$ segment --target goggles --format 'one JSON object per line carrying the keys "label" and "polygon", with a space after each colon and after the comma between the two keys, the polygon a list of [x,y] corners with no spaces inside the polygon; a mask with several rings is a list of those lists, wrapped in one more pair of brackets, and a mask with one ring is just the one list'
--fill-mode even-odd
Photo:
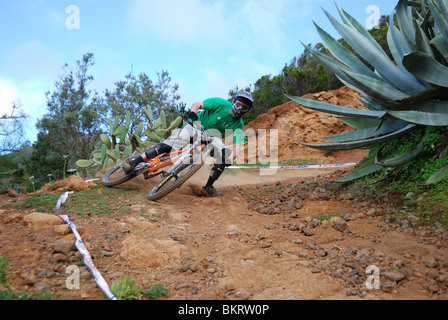
{"label": "goggles", "polygon": [[243,112],[247,112],[249,111],[251,107],[245,104],[239,100],[236,100],[234,103],[234,107],[239,111]]}

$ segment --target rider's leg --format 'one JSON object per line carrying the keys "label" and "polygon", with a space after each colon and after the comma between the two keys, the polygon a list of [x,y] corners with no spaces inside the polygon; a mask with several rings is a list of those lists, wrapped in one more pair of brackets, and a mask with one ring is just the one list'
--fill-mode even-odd
{"label": "rider's leg", "polygon": [[141,162],[152,159],[159,155],[160,154],[170,152],[172,148],[168,144],[162,143],[160,143],[148,149],[139,156],[133,159],[128,159],[127,161],[123,162],[123,167],[126,173],[127,173],[131,171]]}
{"label": "rider's leg", "polygon": [[123,167],[126,173],[130,172],[134,169],[136,165],[145,160],[148,160],[153,158],[160,154],[173,151],[180,150],[189,142],[194,133],[193,127],[188,124],[181,129],[175,132],[162,143],[156,145],[150,148],[136,158],[132,160],[123,162]]}
{"label": "rider's leg", "polygon": [[[230,166],[231,162],[230,158],[231,152],[227,147],[225,147],[219,151],[218,155],[215,156],[217,160],[216,161],[211,171],[210,175],[206,184],[203,189],[209,196],[213,197],[223,195],[212,186],[219,178],[224,171],[225,167]],[[211,155],[214,156],[212,153],[214,153],[215,149],[213,149]]]}

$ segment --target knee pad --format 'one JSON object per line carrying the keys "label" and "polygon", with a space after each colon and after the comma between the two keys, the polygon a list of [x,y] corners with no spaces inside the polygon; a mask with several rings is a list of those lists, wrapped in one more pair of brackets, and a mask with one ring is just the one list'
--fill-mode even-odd
{"label": "knee pad", "polygon": [[212,150],[210,154],[213,157],[217,160],[215,164],[216,165],[222,165],[223,168],[226,167],[230,166],[232,163],[230,159],[231,153],[231,151],[227,148],[225,148],[220,151],[221,152],[216,152],[218,154],[215,154],[215,150],[215,149]]}
{"label": "knee pad", "polygon": [[155,145],[149,149],[145,151],[145,154],[148,159],[150,159],[154,158],[160,154],[170,152],[172,148],[168,145],[164,143],[160,143]]}

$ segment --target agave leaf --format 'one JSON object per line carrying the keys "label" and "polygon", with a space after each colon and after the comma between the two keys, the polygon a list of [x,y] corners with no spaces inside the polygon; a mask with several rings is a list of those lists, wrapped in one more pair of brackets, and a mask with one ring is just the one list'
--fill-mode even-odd
{"label": "agave leaf", "polygon": [[[407,122],[420,125],[431,126],[448,126],[448,112],[444,113],[433,113],[418,111],[410,110],[408,111],[388,111],[389,114],[399,119],[401,119]],[[448,101],[442,101],[438,103],[448,104]]]}
{"label": "agave leaf", "polygon": [[448,175],[448,165],[446,165],[433,174],[426,180],[425,184],[427,185],[436,183],[440,182],[445,179]]}
{"label": "agave leaf", "polygon": [[346,65],[351,67],[354,70],[364,75],[371,76],[369,77],[380,79],[374,72],[363,63],[352,53],[345,47],[343,46],[315,23],[314,23],[317,30],[320,36],[327,48],[335,58]]}
{"label": "agave leaf", "polygon": [[335,74],[342,83],[354,90],[363,93],[360,89],[355,86],[342,70],[349,70],[346,66],[339,62],[320,52],[302,43],[306,50],[311,53],[322,63]]}
{"label": "agave leaf", "polygon": [[360,118],[338,117],[338,121],[339,120],[345,124],[355,129],[364,129],[376,126],[377,127],[379,127],[382,121],[377,119],[361,118]]}
{"label": "agave leaf", "polygon": [[415,125],[410,124],[405,127],[401,129],[385,135],[378,137],[361,141],[351,142],[335,143],[315,144],[311,144],[305,143],[298,141],[302,145],[316,149],[325,150],[347,150],[358,149],[372,146],[376,144],[385,142],[393,139],[398,138],[404,135],[415,128]]}
{"label": "agave leaf", "polygon": [[387,113],[382,111],[374,111],[353,109],[345,107],[338,106],[330,104],[320,101],[305,99],[305,98],[288,95],[285,94],[288,98],[304,106],[314,110],[328,113],[341,116],[356,117],[376,119]]}
{"label": "agave leaf", "polygon": [[442,4],[441,8],[443,9],[443,13],[442,11],[433,0],[428,0],[428,5],[430,9],[436,23],[439,28],[439,30],[443,35],[445,39],[448,39],[448,20],[445,18],[447,17],[446,10],[447,8],[445,4]]}
{"label": "agave leaf", "polygon": [[337,9],[339,13],[345,24],[350,26],[352,27],[361,34],[375,46],[383,55],[387,57],[387,56],[383,49],[382,48],[376,41],[369,32],[365,29],[363,25],[361,24],[349,14],[345,11],[343,10],[336,4]]}
{"label": "agave leaf", "polygon": [[433,50],[424,32],[418,24],[416,20],[413,21],[414,25],[414,28],[416,33],[415,38],[417,51],[421,51],[433,57],[434,57]]}
{"label": "agave leaf", "polygon": [[416,50],[415,43],[415,32],[414,27],[412,22],[411,9],[408,5],[408,0],[400,0],[396,7],[396,13],[397,21],[401,29],[403,35],[408,45],[411,50]]}
{"label": "agave leaf", "polygon": [[443,36],[445,35],[440,34],[433,38],[432,38],[430,42],[434,45],[445,58],[448,58],[448,39]]}
{"label": "agave leaf", "polygon": [[387,167],[396,167],[407,163],[413,160],[420,154],[423,149],[424,145],[424,141],[421,141],[418,146],[414,149],[406,153],[400,155],[396,157],[377,162],[376,164]]}
{"label": "agave leaf", "polygon": [[441,86],[448,87],[448,67],[445,66],[438,62],[432,57],[425,53],[421,52],[413,52],[408,54],[403,57],[403,64],[406,68],[409,71],[418,77],[430,83]]}
{"label": "agave leaf", "polygon": [[378,171],[382,169],[383,167],[379,165],[375,164],[371,165],[363,168],[344,177],[338,179],[338,180],[335,181],[340,183],[352,181],[357,179],[368,175]]}
{"label": "agave leaf", "polygon": [[419,83],[417,83],[408,77],[397,68],[395,67],[394,63],[366,38],[360,33],[354,29],[343,24],[338,21],[326,11],[324,10],[327,16],[333,25],[352,48],[370,64],[374,67],[381,77],[386,82],[391,86],[407,94],[413,94],[425,88]]}
{"label": "agave leaf", "polygon": [[405,122],[398,120],[386,120],[384,124],[379,127],[379,125],[354,131],[350,131],[328,137],[322,138],[324,140],[331,142],[344,142],[360,140],[366,139],[385,134],[401,129],[407,125]]}
{"label": "agave leaf", "polygon": [[394,101],[405,99],[410,96],[401,91],[396,89],[385,82],[369,77],[346,70],[342,72],[344,72],[350,78],[352,82],[368,95],[376,100],[377,100],[388,105],[390,104],[394,105]]}

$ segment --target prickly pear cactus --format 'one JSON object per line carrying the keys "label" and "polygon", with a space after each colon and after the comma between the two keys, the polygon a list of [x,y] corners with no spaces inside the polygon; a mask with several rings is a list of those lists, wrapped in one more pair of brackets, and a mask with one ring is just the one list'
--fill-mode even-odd
{"label": "prickly pear cactus", "polygon": [[161,111],[158,118],[153,122],[152,112],[149,106],[143,109],[148,121],[148,123],[140,122],[133,133],[130,130],[130,111],[126,113],[123,124],[119,126],[120,120],[118,117],[109,121],[110,125],[110,135],[100,134],[101,145],[99,149],[94,150],[91,154],[92,159],[81,159],[76,162],[76,165],[81,168],[96,167],[99,169],[105,168],[113,165],[128,158],[134,154],[141,153],[152,146],[163,141],[170,136],[173,131],[180,127],[183,123],[183,119],[179,115],[171,124],[167,124],[165,111]]}

